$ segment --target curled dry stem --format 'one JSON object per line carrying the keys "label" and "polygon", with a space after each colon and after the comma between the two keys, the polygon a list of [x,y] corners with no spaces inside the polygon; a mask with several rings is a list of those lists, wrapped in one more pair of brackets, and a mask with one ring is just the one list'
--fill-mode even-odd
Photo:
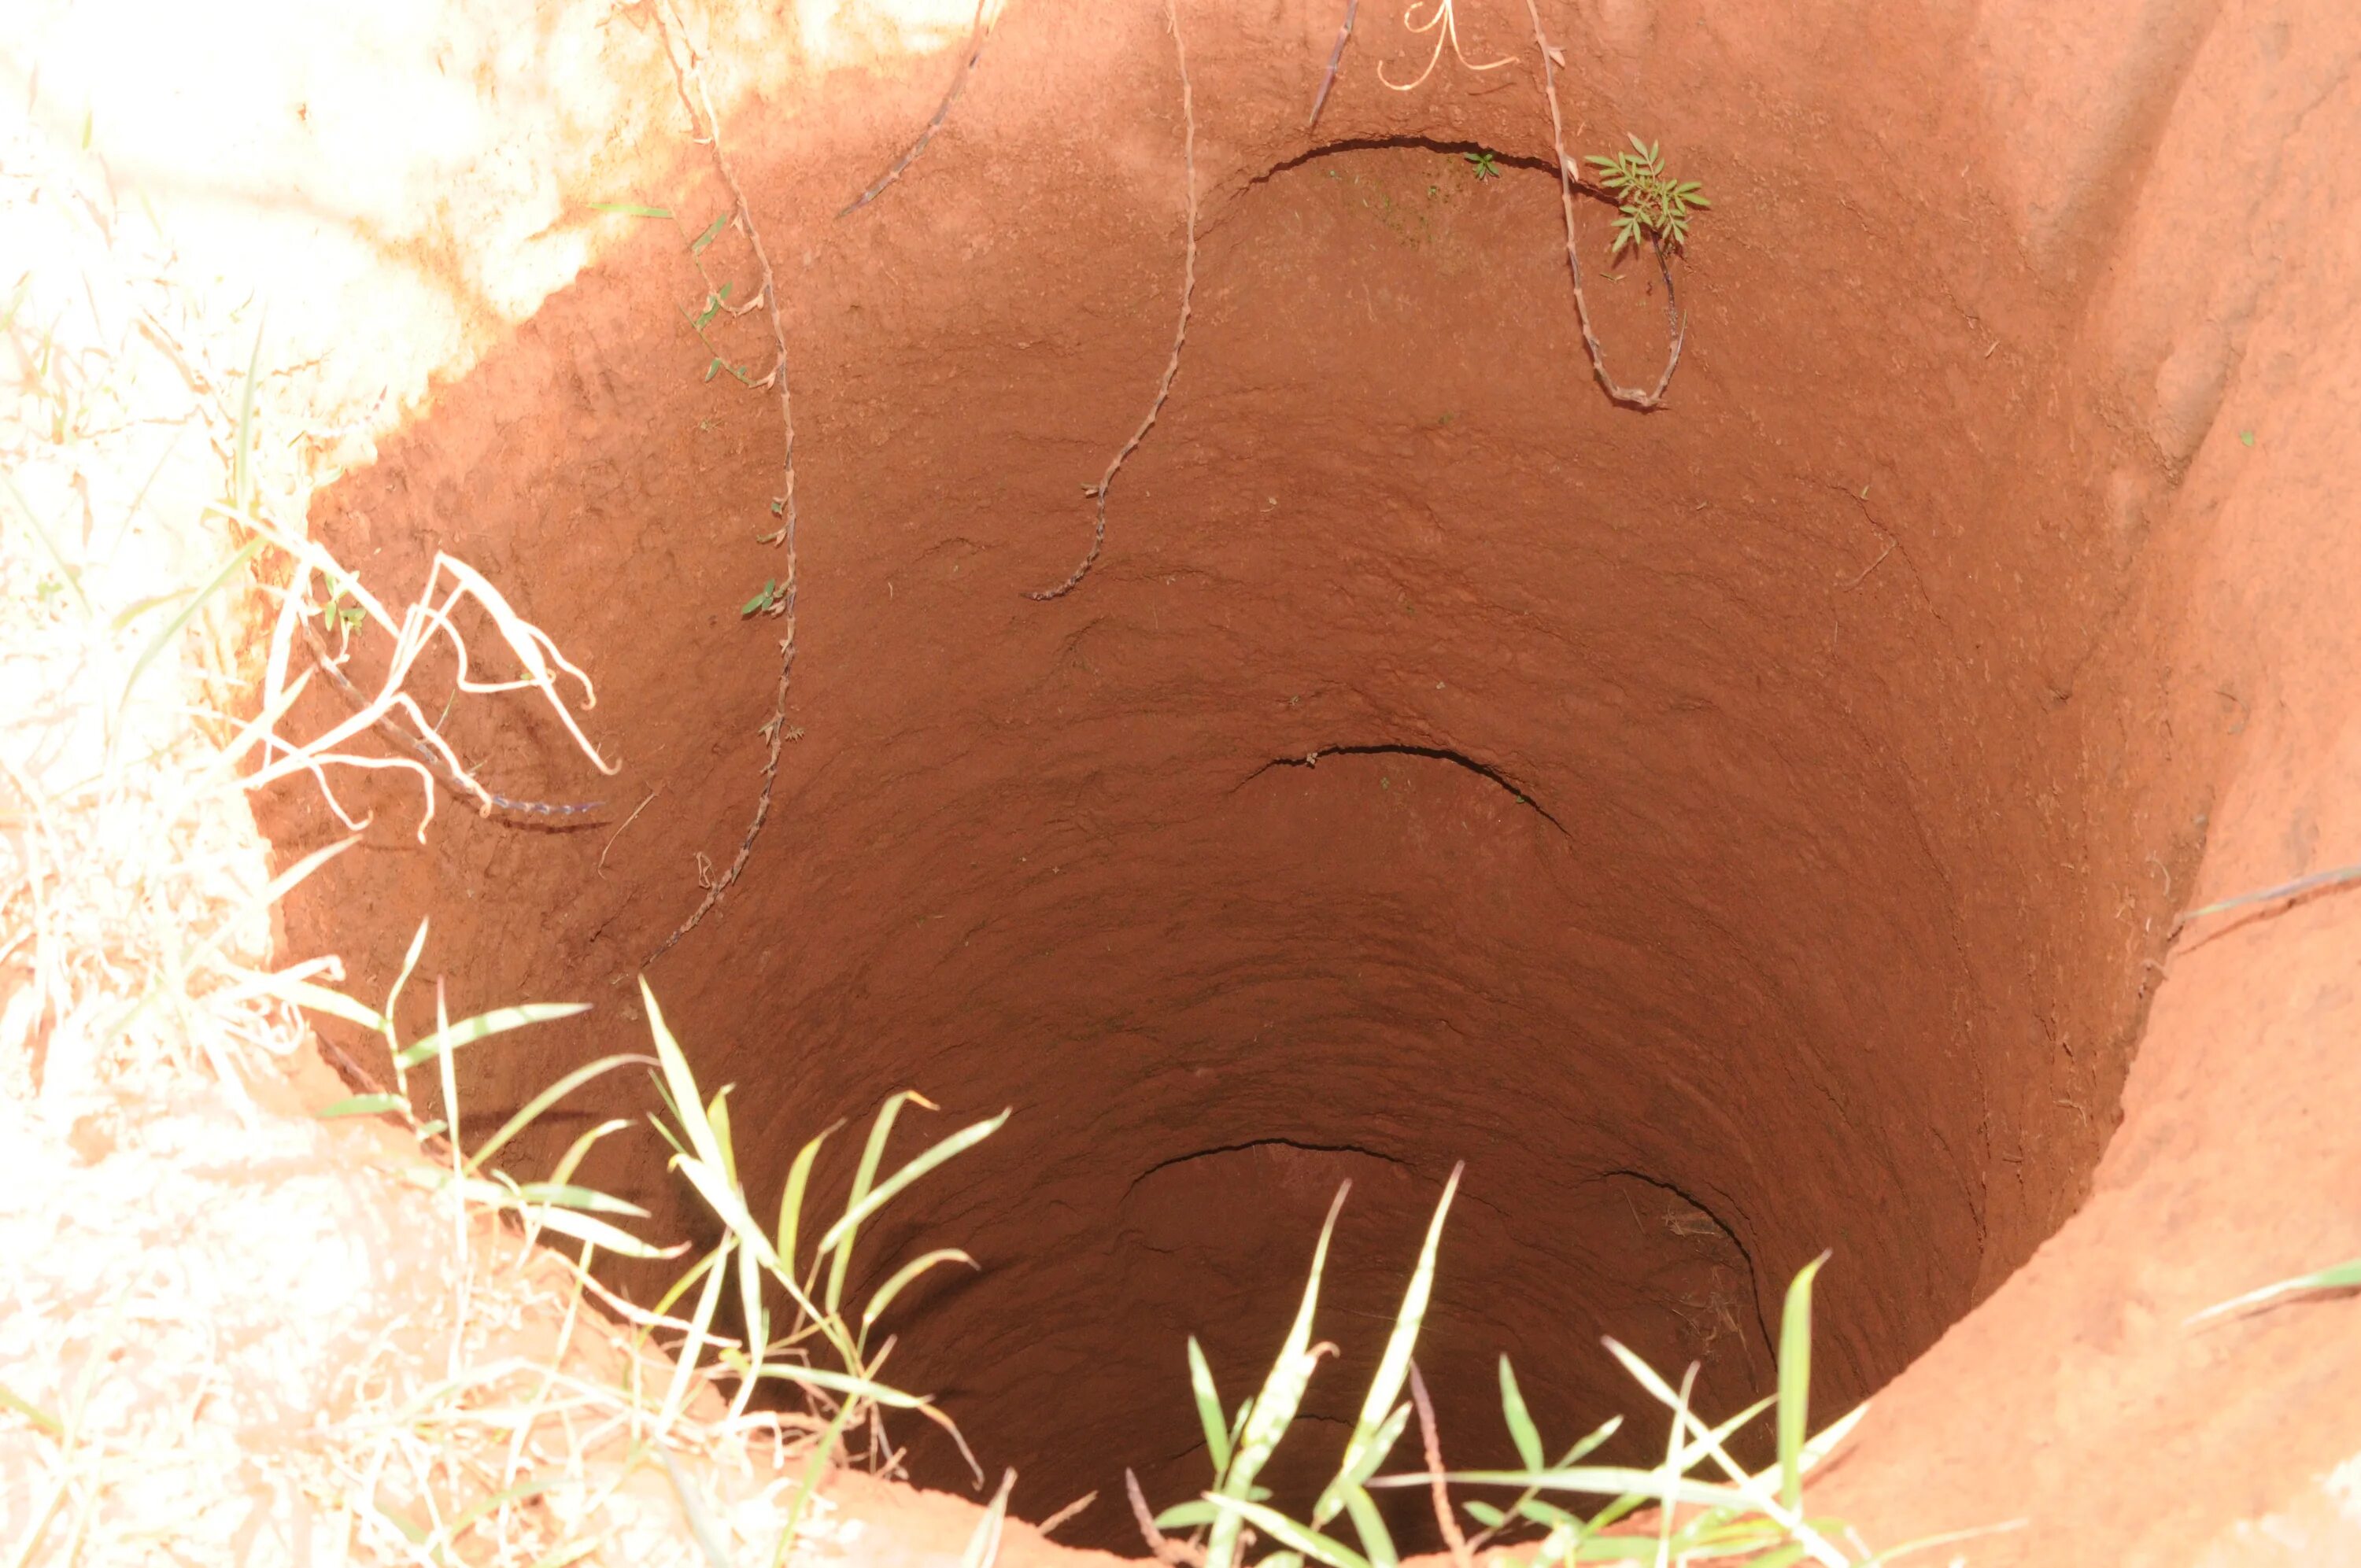
{"label": "curled dry stem", "polygon": [[[252,510],[223,509],[225,516],[280,549],[293,563],[290,584],[282,593],[267,655],[259,714],[224,751],[226,764],[258,748],[261,762],[243,783],[252,791],[300,772],[313,777],[334,811],[349,829],[360,825],[335,797],[325,773],[330,766],[402,769],[422,774],[426,804],[418,829],[422,840],[434,814],[434,781],[474,800],[485,816],[500,810],[561,817],[594,808],[588,806],[555,806],[497,795],[476,779],[406,689],[423,654],[439,639],[447,641],[457,665],[454,690],[479,696],[527,689],[540,693],[580,751],[604,774],[619,772],[591,743],[557,688],[561,674],[579,685],[584,708],[595,707],[595,690],[587,674],[565,657],[546,632],[519,614],[488,579],[466,564],[438,551],[419,595],[397,616],[317,543],[271,523]],[[350,598],[363,621],[390,631],[394,641],[375,693],[364,694],[350,681],[313,625],[314,576],[324,579],[330,605]],[[314,663],[344,696],[352,713],[327,731],[299,743],[281,736],[276,729],[306,679],[290,673],[293,639],[300,631]],[[481,609],[524,675],[512,680],[479,680],[471,675],[471,652],[454,618],[463,601]],[[344,751],[346,741],[371,729],[392,740],[408,754],[390,759]]]}
{"label": "curled dry stem", "polygon": [[1553,142],[1559,176],[1566,255],[1573,284],[1581,334],[1597,379],[1612,400],[1642,411],[1659,408],[1682,353],[1686,324],[1673,295],[1669,265],[1659,245],[1658,258],[1667,288],[1666,312],[1671,341],[1665,363],[1653,389],[1624,386],[1615,380],[1606,366],[1602,348],[1592,324],[1578,256],[1574,203],[1577,176],[1565,148],[1561,113],[1554,86],[1554,61],[1558,57],[1543,30],[1536,0],[1526,0],[1535,44],[1542,57],[1543,82],[1552,125]]}
{"label": "curled dry stem", "polygon": [[1416,78],[1406,83],[1396,83],[1387,78],[1381,64],[1378,74],[1383,84],[1397,92],[1410,92],[1422,84],[1435,70],[1446,43],[1462,65],[1474,71],[1487,71],[1512,63],[1512,57],[1506,56],[1479,65],[1467,58],[1457,38],[1453,0],[1433,0],[1433,8],[1426,23],[1414,23],[1419,0],[1411,0],[1404,12],[1403,26],[1411,33],[1433,32],[1438,35],[1428,62]]}
{"label": "curled dry stem", "polygon": [[1126,1468],[1126,1492],[1135,1519],[1152,1554],[1171,1568],[1204,1568],[1205,1555],[1202,1548],[1192,1543],[1174,1541],[1163,1534],[1157,1524],[1134,1472]]}
{"label": "curled dry stem", "polygon": [[1048,590],[1028,590],[1027,597],[1041,602],[1060,598],[1082,583],[1102,552],[1107,527],[1106,498],[1115,476],[1153,427],[1177,378],[1191,311],[1197,254],[1198,199],[1194,163],[1195,132],[1192,93],[1184,44],[1177,16],[1177,0],[1167,0],[1168,27],[1173,37],[1180,82],[1185,134],[1186,241],[1183,284],[1172,349],[1151,403],[1137,427],[1107,466],[1099,482],[1091,488],[1095,509],[1093,539],[1082,560],[1063,582]]}

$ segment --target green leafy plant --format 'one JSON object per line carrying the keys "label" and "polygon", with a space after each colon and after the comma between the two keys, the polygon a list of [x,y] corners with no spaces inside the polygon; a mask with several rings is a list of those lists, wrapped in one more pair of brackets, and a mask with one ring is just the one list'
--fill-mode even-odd
{"label": "green leafy plant", "polygon": [[331,630],[348,630],[360,626],[367,620],[367,611],[362,606],[346,603],[345,591],[338,590],[321,612],[323,626]]}
{"label": "green leafy plant", "polygon": [[1691,211],[1711,208],[1697,181],[1674,181],[1665,171],[1660,143],[1651,145],[1631,135],[1631,149],[1609,156],[1590,155],[1586,160],[1599,171],[1598,182],[1618,201],[1620,214],[1610,255],[1620,254],[1627,246],[1636,247],[1645,239],[1662,251],[1684,249]]}
{"label": "green leafy plant", "polygon": [[767,579],[762,588],[742,606],[740,612],[742,620],[768,610],[780,602],[779,587],[776,578]]}
{"label": "green leafy plant", "polygon": [[1499,173],[1494,154],[1488,151],[1463,152],[1463,158],[1472,165],[1475,177],[1477,181],[1499,178]]}

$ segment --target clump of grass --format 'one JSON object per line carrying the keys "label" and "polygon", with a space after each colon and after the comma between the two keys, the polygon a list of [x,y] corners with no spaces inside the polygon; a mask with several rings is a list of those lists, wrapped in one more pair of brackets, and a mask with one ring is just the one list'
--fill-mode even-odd
{"label": "clump of grass", "polygon": [[[1187,1348],[1191,1389],[1215,1472],[1205,1492],[1152,1515],[1135,1476],[1126,1476],[1144,1538],[1159,1559],[1179,1568],[1235,1568],[1260,1541],[1271,1543],[1257,1568],[1396,1568],[1400,1557],[1370,1494],[1378,1488],[1422,1487],[1433,1494],[1439,1528],[1461,1568],[1489,1541],[1519,1529],[1540,1532],[1523,1568],[1605,1561],[1675,1563],[1742,1557],[1762,1568],[1810,1561],[1832,1568],[1860,1568],[1960,1537],[1943,1536],[1883,1554],[1872,1553],[1842,1522],[1809,1513],[1803,1482],[1867,1413],[1865,1404],[1816,1435],[1807,1435],[1812,1283],[1826,1255],[1800,1269],[1786,1292],[1776,1392],[1711,1425],[1689,1403],[1697,1368],[1692,1364],[1676,1387],[1616,1340],[1604,1341],[1609,1353],[1671,1417],[1662,1464],[1647,1469],[1582,1463],[1621,1428],[1620,1416],[1585,1434],[1551,1461],[1506,1354],[1499,1361],[1501,1411],[1522,1467],[1505,1471],[1447,1471],[1439,1436],[1412,1355],[1432,1294],[1439,1237],[1461,1175],[1455,1168],[1435,1212],[1382,1354],[1339,1462],[1306,1520],[1275,1509],[1256,1477],[1290,1430],[1312,1374],[1328,1347],[1312,1339],[1330,1237],[1350,1184],[1338,1191],[1316,1244],[1305,1292],[1288,1335],[1259,1391],[1227,1417],[1201,1347],[1192,1336]],[[1777,1460],[1766,1470],[1750,1473],[1729,1453],[1733,1436],[1769,1411],[1774,1422]],[[1427,1467],[1412,1473],[1378,1475],[1416,1412],[1421,1423]],[[1452,1486],[1512,1490],[1506,1507],[1472,1499],[1460,1506],[1481,1529],[1471,1540],[1452,1510]],[[1586,1514],[1554,1500],[1567,1496],[1607,1499]],[[1633,1516],[1654,1508],[1654,1529],[1638,1533]],[[1353,1543],[1330,1528],[1340,1514],[1353,1524]]]}
{"label": "clump of grass", "polygon": [[[0,290],[0,1135],[17,1202],[0,1204],[0,1239],[19,1257],[0,1321],[0,1562],[225,1561],[263,1531],[349,1560],[507,1568],[772,1563],[829,1527],[816,1484],[832,1464],[893,1462],[884,1423],[894,1411],[941,1412],[877,1378],[883,1319],[915,1278],[965,1255],[941,1248],[859,1294],[856,1248],[884,1204],[1000,1123],[967,1129],[896,1168],[883,1162],[906,1095],[877,1114],[855,1190],[840,1212],[804,1213],[814,1139],[758,1248],[728,1138],[727,1095],[704,1096],[651,1001],[655,1047],[568,1071],[471,1147],[459,1135],[457,1054],[578,1010],[534,1003],[451,1020],[439,992],[433,1031],[401,1038],[392,1014],[423,959],[424,926],[381,1005],[346,996],[333,959],[272,967],[271,906],[355,840],[335,840],[275,875],[247,805],[257,789],[309,778],[353,828],[365,822],[327,788],[339,768],[398,769],[418,777],[430,817],[439,783],[480,805],[495,800],[454,757],[381,752],[362,733],[405,718],[422,745],[437,736],[405,686],[430,642],[452,653],[465,691],[527,690],[574,724],[556,685],[581,674],[465,563],[437,561],[436,586],[405,607],[379,598],[301,526],[341,425],[266,430],[269,379],[258,309],[221,313],[180,283],[170,248],[80,152],[12,141],[0,225],[34,265]],[[578,1179],[584,1158],[629,1124],[609,1120],[582,1134],[545,1173],[513,1169],[520,1138],[577,1089],[627,1066],[656,1069],[677,1164],[725,1213],[725,1238],[653,1309],[615,1298],[595,1276],[600,1256],[682,1257],[635,1233],[645,1212]],[[148,1234],[150,1216],[119,1201],[126,1159],[148,1179],[218,1191],[223,1231],[278,1214],[256,1196],[295,1182],[339,1205],[318,1290],[365,1335],[327,1360],[289,1318],[298,1305],[239,1297],[236,1267],[291,1240],[241,1234],[242,1253]],[[316,1124],[268,1111],[259,1093],[305,1046],[307,1009],[377,1032],[392,1063],[392,1086],[347,1098]],[[318,636],[382,639],[388,676],[321,732],[298,729]],[[471,682],[460,621],[492,630],[522,682]],[[136,1129],[139,1152],[79,1157],[68,1141],[84,1123]],[[266,1446],[232,1413],[250,1399],[294,1420]],[[351,1117],[395,1116],[412,1138],[355,1140]],[[46,1256],[66,1205],[80,1202],[71,1247]],[[202,1302],[174,1269],[223,1276]],[[175,1162],[197,1146],[220,1159],[186,1179]],[[425,1294],[379,1297],[394,1267]],[[206,1312],[226,1296],[236,1339]]]}
{"label": "clump of grass", "polygon": [[[316,1113],[324,1119],[386,1113],[404,1121],[431,1157],[403,1175],[451,1206],[455,1247],[465,1252],[471,1218],[502,1216],[518,1226],[522,1252],[552,1234],[581,1244],[571,1276],[637,1331],[624,1342],[631,1376],[602,1381],[573,1377],[565,1443],[549,1447],[538,1414],[516,1415],[515,1385],[554,1376],[544,1368],[517,1368],[510,1378],[466,1379],[412,1407],[411,1426],[432,1425],[447,1442],[480,1417],[514,1452],[556,1464],[471,1502],[443,1544],[456,1548],[478,1532],[505,1562],[517,1543],[491,1531],[521,1527],[526,1500],[595,1490],[585,1473],[562,1462],[585,1447],[581,1426],[594,1413],[589,1449],[606,1436],[630,1438],[614,1486],[653,1461],[679,1497],[686,1522],[711,1562],[741,1561],[741,1546],[779,1563],[807,1520],[826,1474],[865,1438],[869,1461],[890,1469],[895,1453],[883,1426],[885,1410],[912,1411],[937,1423],[967,1453],[956,1425],[926,1398],[899,1391],[877,1376],[889,1345],[873,1344],[878,1323],[905,1289],[934,1267],[974,1261],[960,1248],[936,1248],[905,1264],[862,1299],[856,1321],[846,1293],[862,1230],[912,1184],[1000,1128],[1009,1113],[961,1128],[883,1175],[885,1151],[902,1110],[930,1103],[910,1091],[891,1096],[875,1114],[845,1205],[805,1248],[810,1177],[831,1127],[802,1146],[783,1185],[774,1228],[758,1224],[736,1164],[727,1089],[704,1094],[651,989],[641,983],[654,1053],[609,1055],[572,1070],[533,1097],[471,1153],[460,1147],[456,1056],[464,1047],[518,1028],[577,1014],[580,1004],[521,1004],[448,1023],[438,986],[436,1030],[409,1045],[395,1035],[394,1006],[416,966],[428,932],[423,922],[382,1009],[301,981],[279,982],[286,998],[379,1032],[387,1042],[397,1088],[353,1096]],[[653,1247],[616,1223],[648,1218],[645,1209],[577,1183],[574,1175],[595,1145],[630,1124],[609,1119],[576,1138],[547,1179],[521,1181],[491,1162],[572,1091],[621,1067],[651,1067],[664,1113],[649,1121],[673,1150],[672,1163],[725,1229],[721,1241],[692,1264],[649,1309],[635,1308],[598,1287],[589,1271],[595,1249],[643,1259],[681,1256],[686,1246]],[[736,1522],[697,1486],[718,1446],[767,1438],[780,1475]],[[764,1381],[785,1384],[801,1395],[802,1412],[754,1408]],[[440,1111],[420,1114],[408,1075],[426,1066],[434,1071]],[[716,1326],[733,1285],[741,1335]],[[784,1292],[791,1310],[774,1321],[766,1287]]]}

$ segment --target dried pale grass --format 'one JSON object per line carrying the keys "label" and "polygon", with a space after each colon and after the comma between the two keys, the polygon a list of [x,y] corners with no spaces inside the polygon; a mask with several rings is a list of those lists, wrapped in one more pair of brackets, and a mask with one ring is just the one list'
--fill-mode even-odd
{"label": "dried pale grass", "polygon": [[[247,804],[253,789],[306,775],[330,795],[337,769],[397,767],[416,775],[430,813],[440,773],[489,801],[457,759],[376,749],[395,721],[436,743],[408,685],[430,644],[456,658],[466,693],[545,700],[593,764],[604,765],[558,685],[577,670],[479,575],[449,559],[412,604],[384,603],[302,532],[309,492],[365,438],[375,410],[339,410],[290,430],[302,373],[264,374],[262,307],[187,286],[151,214],[116,202],[101,163],[14,120],[0,126],[0,252],[30,264],[0,290],[0,1563],[406,1563],[444,1565],[764,1562],[827,1545],[829,1506],[808,1496],[818,1419],[734,1408],[713,1386],[713,1358],[729,1345],[703,1321],[635,1311],[591,1281],[588,1242],[570,1258],[535,1244],[541,1211],[489,1169],[457,1181],[457,1156],[384,1121],[310,1115],[342,1090],[310,1054],[299,999],[338,978],[333,959],[271,970],[273,905],[341,844],[273,876]],[[336,630],[381,641],[385,675],[347,717],[319,734],[293,734],[289,716],[315,670],[295,648],[302,624],[342,598]]]}

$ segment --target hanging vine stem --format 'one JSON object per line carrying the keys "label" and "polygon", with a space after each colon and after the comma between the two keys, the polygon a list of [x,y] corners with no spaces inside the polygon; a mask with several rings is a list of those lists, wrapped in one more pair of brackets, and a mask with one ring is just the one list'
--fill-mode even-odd
{"label": "hanging vine stem", "polygon": [[643,969],[674,947],[714,908],[744,870],[771,808],[783,744],[790,736],[785,724],[787,697],[796,649],[796,604],[798,582],[793,418],[787,371],[787,347],[775,275],[742,187],[725,149],[721,129],[704,78],[702,56],[691,42],[669,0],[658,0],[654,8],[667,59],[691,126],[692,138],[708,147],[719,174],[735,203],[734,222],[746,236],[758,265],[776,354],[769,375],[749,384],[753,390],[776,389],[783,424],[783,488],[769,508],[783,525],[759,541],[785,545],[780,591],[767,612],[785,621],[773,714],[761,729],[767,747],[757,803],[749,826],[730,864],[716,878],[705,879],[705,894],[697,907],[643,959]]}
{"label": "hanging vine stem", "polygon": [[978,0],[965,61],[942,97],[934,115],[904,153],[874,181],[836,214],[840,221],[874,201],[907,170],[943,126],[953,104],[979,65],[987,38],[997,18],[997,9],[986,14],[992,0]]}
{"label": "hanging vine stem", "polygon": [[1561,201],[1568,259],[1581,334],[1597,378],[1612,400],[1643,411],[1658,408],[1679,361],[1685,339],[1686,322],[1677,306],[1668,258],[1659,240],[1656,255],[1666,289],[1666,313],[1671,339],[1666,362],[1653,391],[1621,385],[1613,378],[1606,365],[1602,348],[1591,323],[1577,250],[1574,200],[1578,177],[1565,148],[1562,117],[1555,91],[1554,63],[1559,58],[1544,35],[1536,0],[1526,0],[1535,42],[1540,51],[1561,188]]}
{"label": "hanging vine stem", "polygon": [[1064,582],[1047,590],[1027,590],[1027,597],[1040,602],[1059,598],[1082,583],[1103,550],[1107,525],[1106,497],[1114,477],[1155,424],[1179,371],[1191,309],[1197,254],[1198,203],[1194,159],[1195,133],[1192,93],[1182,36],[1178,23],[1177,0],[1166,0],[1168,27],[1173,38],[1180,73],[1184,120],[1186,182],[1186,248],[1180,304],[1172,349],[1155,395],[1142,421],[1107,466],[1099,483],[1089,488],[1096,502],[1093,541],[1082,560]]}

